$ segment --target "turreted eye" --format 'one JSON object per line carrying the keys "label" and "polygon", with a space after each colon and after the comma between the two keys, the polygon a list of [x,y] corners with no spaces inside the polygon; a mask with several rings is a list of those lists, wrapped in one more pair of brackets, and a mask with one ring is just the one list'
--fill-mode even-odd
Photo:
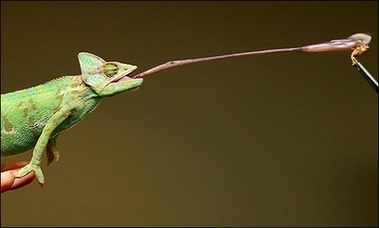
{"label": "turreted eye", "polygon": [[116,65],[112,64],[107,64],[104,66],[103,73],[108,77],[112,77],[117,74],[118,70],[118,67]]}

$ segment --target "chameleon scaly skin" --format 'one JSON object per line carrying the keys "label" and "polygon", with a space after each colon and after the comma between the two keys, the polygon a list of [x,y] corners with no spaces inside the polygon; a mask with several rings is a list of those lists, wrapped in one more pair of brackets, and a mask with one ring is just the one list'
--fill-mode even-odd
{"label": "chameleon scaly skin", "polygon": [[105,97],[112,96],[121,92],[137,88],[142,84],[143,79],[134,79],[127,76],[138,67],[132,65],[115,62],[107,62],[95,55],[83,52],[78,54],[78,57],[81,69],[81,75],[73,76],[64,76],[34,87],[1,95],[1,157],[5,157],[22,153],[33,148],[32,157],[28,165],[22,168],[16,176],[21,178],[34,170],[38,181],[42,186],[45,182],[41,167],[42,156],[46,148],[49,165],[56,158],[58,161],[59,153],[56,147],[56,139],[61,132],[72,127],[89,113],[94,110],[101,100]]}

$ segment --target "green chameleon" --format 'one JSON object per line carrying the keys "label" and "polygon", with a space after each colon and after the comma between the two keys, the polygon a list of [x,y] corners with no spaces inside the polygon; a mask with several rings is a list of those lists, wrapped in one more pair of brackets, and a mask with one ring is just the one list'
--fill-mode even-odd
{"label": "green chameleon", "polygon": [[1,157],[6,157],[22,153],[34,147],[30,163],[21,169],[16,177],[22,177],[33,171],[42,187],[45,182],[41,167],[42,156],[46,148],[49,165],[54,159],[59,160],[59,153],[56,146],[56,141],[59,134],[63,131],[69,129],[86,116],[89,112],[93,111],[102,99],[122,92],[138,88],[143,82],[143,78],[132,78],[127,76],[138,68],[133,65],[125,64],[117,62],[107,62],[95,55],[83,52],[78,54],[78,57],[81,69],[81,75],[73,76],[64,76],[50,81],[44,84],[29,88],[1,95]]}

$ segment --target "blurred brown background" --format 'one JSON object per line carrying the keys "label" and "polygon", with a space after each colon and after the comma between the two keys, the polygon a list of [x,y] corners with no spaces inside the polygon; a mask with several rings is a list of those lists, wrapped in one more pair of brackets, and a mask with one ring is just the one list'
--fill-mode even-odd
{"label": "blurred brown background", "polygon": [[[75,127],[61,135],[58,140],[62,160],[48,167],[44,164],[43,169],[47,183],[42,190],[36,181],[23,188],[1,195],[1,226],[378,226],[378,96],[374,91],[350,64],[349,52],[330,53],[287,53],[229,59],[174,68],[146,78],[140,90],[105,99],[96,110]],[[376,78],[378,74],[378,2],[107,2],[1,2],[1,92],[4,93],[40,84],[62,75],[74,75],[80,73],[77,57],[79,51],[95,53],[105,59],[139,65],[138,72],[170,60],[274,48],[299,46],[347,37],[357,32],[368,32],[372,34],[371,50],[359,59]],[[2,159],[2,163],[30,159],[29,152],[15,158]]]}

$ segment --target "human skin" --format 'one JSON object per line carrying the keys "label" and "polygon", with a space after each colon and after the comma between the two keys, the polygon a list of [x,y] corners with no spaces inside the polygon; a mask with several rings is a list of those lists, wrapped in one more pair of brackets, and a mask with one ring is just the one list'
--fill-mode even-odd
{"label": "human skin", "polygon": [[33,181],[35,177],[34,171],[25,176],[21,178],[16,178],[15,176],[20,169],[29,163],[26,161],[21,161],[23,162],[10,163],[2,164],[1,167],[1,193],[3,193],[7,191],[17,189],[27,185]]}

